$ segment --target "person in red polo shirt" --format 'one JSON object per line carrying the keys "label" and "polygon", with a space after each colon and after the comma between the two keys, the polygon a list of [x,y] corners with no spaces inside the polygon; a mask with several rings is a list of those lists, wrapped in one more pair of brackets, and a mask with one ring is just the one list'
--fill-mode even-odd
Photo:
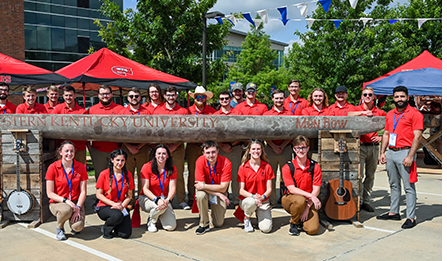
{"label": "person in red polo shirt", "polygon": [[[272,193],[269,200],[272,207],[276,205],[277,198],[276,191],[276,175],[279,167],[280,168],[290,160],[292,159],[292,149],[290,145],[291,140],[290,139],[286,140],[267,140],[268,147],[266,145],[265,151],[269,159],[269,161],[273,169],[273,173],[275,174],[274,178],[272,182]],[[263,116],[283,116],[294,115],[284,106],[285,92],[279,89],[277,89],[272,92],[273,105],[272,109],[264,113]]]}
{"label": "person in red polo shirt", "polygon": [[54,109],[59,103],[58,98],[59,100],[59,90],[57,86],[52,85],[47,89],[47,93],[46,95],[48,98],[48,102],[45,104],[44,105],[46,109],[48,114],[52,114],[52,112]]}
{"label": "person in red polo shirt", "polygon": [[64,141],[61,145],[58,150],[61,159],[53,163],[48,167],[45,178],[46,180],[46,192],[50,202],[49,210],[57,218],[57,233],[56,238],[59,240],[66,240],[64,225],[67,220],[69,220],[69,225],[74,233],[80,232],[84,228],[85,222],[85,210],[84,203],[86,199],[87,191],[87,183],[88,177],[86,169],[84,165],[74,159],[75,149],[74,145],[69,141]]}
{"label": "person in red polo shirt", "polygon": [[338,86],[335,91],[335,95],[336,101],[335,103],[328,107],[328,110],[326,114],[328,116],[348,116],[348,112],[352,110],[355,107],[347,101],[348,95],[348,91],[346,87],[344,86]]}
{"label": "person in red polo shirt", "polygon": [[0,114],[11,114],[15,113],[16,109],[17,106],[8,101],[9,91],[9,85],[3,82],[0,82]]}
{"label": "person in red polo shirt", "polygon": [[[188,108],[190,115],[210,115],[215,114],[216,110],[206,104],[206,101],[211,99],[213,97],[213,93],[205,90],[204,86],[197,86],[194,92],[189,92],[188,95],[194,99],[194,104]],[[185,153],[188,166],[188,170],[189,174],[187,187],[188,189],[188,205],[191,206],[193,202],[194,198],[194,177],[196,160],[202,155],[201,143],[188,143],[186,147]]]}
{"label": "person in red polo shirt", "polygon": [[266,105],[259,102],[256,98],[257,91],[257,87],[255,83],[249,83],[246,85],[246,89],[245,93],[246,97],[245,101],[237,105],[236,105],[235,109],[240,112],[241,115],[263,115],[268,109]]}
{"label": "person in red polo shirt", "polygon": [[163,105],[162,92],[161,88],[158,84],[154,83],[153,83],[149,86],[148,91],[148,93],[147,102],[142,105],[148,110],[148,111],[150,115],[155,114],[153,113],[157,108],[161,108]]}
{"label": "person in red polo shirt", "polygon": [[328,97],[324,90],[320,88],[316,88],[309,94],[308,99],[308,107],[304,108],[302,111],[302,115],[307,116],[325,116],[327,112],[328,102]]}
{"label": "person in red polo shirt", "polygon": [[257,216],[259,229],[264,233],[269,233],[272,228],[272,220],[271,207],[269,202],[269,198],[273,190],[273,186],[274,172],[268,162],[268,158],[264,150],[264,142],[257,140],[252,140],[249,144],[242,159],[238,174],[238,181],[240,185],[240,198],[242,201],[240,206],[245,215],[244,220],[244,230],[247,232],[253,232],[254,230],[250,220],[251,215],[255,212]]}
{"label": "person in red polo shirt", "polygon": [[[185,148],[184,143],[169,143],[164,145],[168,147],[178,174],[176,184],[176,194],[177,200],[181,208],[187,210],[192,208],[186,203],[186,196],[184,174],[185,152]],[[154,111],[153,115],[188,115],[189,111],[177,104],[176,99],[177,101],[178,93],[176,86],[168,86],[165,90],[164,97],[166,101],[160,108]]]}
{"label": "person in red polo shirt", "polygon": [[306,99],[302,98],[299,96],[299,92],[301,88],[301,85],[299,81],[295,79],[293,79],[289,82],[288,86],[288,90],[290,94],[285,100],[284,105],[293,115],[301,115],[301,111],[308,106],[308,102]]}
{"label": "person in red polo shirt", "polygon": [[[379,145],[383,137],[378,136],[378,132],[374,132],[360,136],[360,176],[359,189],[360,205],[363,210],[370,212],[374,212],[374,208],[370,204],[370,200],[375,178],[375,173],[379,156]],[[386,116],[386,113],[382,110],[379,109],[374,105],[375,101],[374,89],[367,87],[363,90],[362,95],[363,102],[361,105],[354,107],[352,111],[348,112],[348,116],[365,116],[369,117],[378,116]]]}
{"label": "person in red polo shirt", "polygon": [[[63,93],[63,97],[65,102],[57,105],[51,112],[51,114],[86,114],[87,112],[86,110],[77,104],[76,99],[76,92],[74,87],[70,86],[65,86]],[[75,140],[69,140],[74,144],[76,152],[75,155],[75,160],[82,163],[82,164],[86,164],[86,147],[87,141]]]}
{"label": "person in red polo shirt", "polygon": [[26,101],[23,103],[18,105],[16,109],[16,114],[44,114],[48,113],[44,105],[36,102],[37,97],[37,93],[35,89],[32,86],[28,86],[23,88],[22,92],[23,94],[23,99]]}
{"label": "person in red polo shirt", "polygon": [[198,235],[201,235],[210,230],[209,221],[208,208],[209,202],[211,206],[211,217],[214,227],[220,227],[223,225],[225,216],[226,208],[230,203],[230,202],[226,194],[231,178],[231,173],[232,163],[225,157],[218,155],[218,146],[216,142],[212,141],[207,141],[202,144],[203,155],[198,158],[196,163],[195,182],[196,195],[195,196],[200,215],[199,228],[194,232]]}
{"label": "person in red polo shirt", "polygon": [[292,162],[295,169],[293,177],[292,179],[291,170],[288,164],[284,165],[282,169],[284,184],[287,188],[286,193],[282,198],[282,204],[284,208],[291,216],[289,234],[293,236],[298,236],[301,228],[310,235],[316,234],[319,230],[319,220],[318,211],[321,207],[321,203],[318,197],[322,183],[322,176],[320,167],[316,162],[314,166],[313,177],[309,171],[311,166],[311,163],[307,156],[309,148],[309,139],[301,135],[300,135],[292,141],[293,149],[296,154],[296,158]]}
{"label": "person in red polo shirt", "polygon": [[[95,171],[95,176],[96,180],[97,180],[102,170],[106,169],[110,160],[109,156],[112,151],[121,147],[121,143],[113,142],[93,141],[91,145],[88,144],[90,153]],[[113,95],[111,88],[105,84],[99,86],[98,91],[98,96],[100,103],[93,106],[88,109],[88,114],[93,115],[118,115],[122,111],[124,107],[120,105],[116,104],[112,101]]]}
{"label": "person in red polo shirt", "polygon": [[[121,147],[128,155],[126,163],[127,164],[127,168],[134,176],[136,172],[138,183],[137,182],[138,191],[141,191],[142,185],[140,174],[143,165],[149,161],[149,145],[146,143],[123,143]],[[119,115],[149,115],[149,111],[141,105],[141,101],[142,97],[139,89],[133,86],[129,91],[127,97],[129,103],[127,107],[120,111]]]}
{"label": "person in red polo shirt", "polygon": [[[377,216],[377,219],[386,220],[400,220],[399,205],[401,194],[401,182],[403,183],[406,194],[406,220],[402,226],[403,229],[408,229],[416,226],[415,214],[416,200],[417,198],[415,184],[417,177],[415,161],[415,157],[422,135],[424,129],[423,124],[423,115],[417,110],[409,105],[408,89],[404,86],[398,86],[393,89],[393,98],[396,108],[388,112],[386,116],[385,130],[383,134],[380,158],[380,162],[386,165],[390,187],[390,198],[391,200],[389,213]],[[389,149],[385,155],[387,146]]]}
{"label": "person in red polo shirt", "polygon": [[244,102],[244,96],[243,87],[242,83],[238,82],[237,82],[233,84],[232,89],[232,95],[233,97],[230,102],[230,106],[233,108],[235,108],[235,106],[243,102]]}

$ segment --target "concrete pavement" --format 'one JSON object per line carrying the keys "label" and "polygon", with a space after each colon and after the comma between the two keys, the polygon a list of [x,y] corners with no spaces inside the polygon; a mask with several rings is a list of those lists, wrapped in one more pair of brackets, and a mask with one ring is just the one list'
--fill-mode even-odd
{"label": "concrete pavement", "polygon": [[[73,236],[69,233],[68,223],[65,227],[69,239],[59,243],[55,238],[56,223],[53,217],[35,229],[29,229],[23,223],[13,223],[0,230],[0,255],[2,260],[153,260],[245,260],[249,259],[266,260],[288,260],[292,259],[309,260],[442,260],[442,168],[419,168],[419,181],[416,186],[418,195],[416,214],[418,223],[415,228],[407,230],[400,229],[403,221],[380,221],[374,217],[388,211],[390,202],[387,175],[383,165],[378,167],[371,205],[377,210],[373,213],[361,211],[360,220],[365,228],[356,228],[350,222],[330,221],[334,227],[331,231],[321,226],[318,235],[312,236],[302,233],[297,237],[288,236],[289,216],[281,207],[273,209],[273,229],[270,234],[264,234],[258,230],[256,219],[251,219],[255,229],[254,233],[244,233],[243,224],[232,216],[234,209],[227,210],[224,228],[214,229],[201,236],[195,235],[195,231],[198,226],[198,215],[184,210],[176,209],[177,229],[171,232],[163,231],[160,226],[157,233],[148,232],[145,224],[148,214],[141,211],[141,228],[134,228],[131,238],[126,240],[116,238],[108,240],[102,238],[100,230],[103,223],[91,209],[94,198],[94,185],[90,184],[88,190],[90,195],[86,203],[87,208],[86,227],[79,235]],[[405,216],[405,196],[401,198],[401,215]]]}

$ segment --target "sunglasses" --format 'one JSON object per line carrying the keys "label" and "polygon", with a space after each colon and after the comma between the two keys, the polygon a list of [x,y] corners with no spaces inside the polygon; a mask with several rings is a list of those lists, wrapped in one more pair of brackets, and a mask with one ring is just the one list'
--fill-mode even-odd
{"label": "sunglasses", "polygon": [[256,142],[263,143],[263,141],[259,139],[251,139],[252,142]]}
{"label": "sunglasses", "polygon": [[371,93],[363,93],[363,97],[369,97],[367,96],[371,97],[374,95]]}
{"label": "sunglasses", "polygon": [[230,100],[230,97],[224,97],[222,98],[218,98],[222,101],[227,100]]}
{"label": "sunglasses", "polygon": [[206,96],[204,95],[196,95],[195,98],[197,100],[201,99],[205,99]]}
{"label": "sunglasses", "polygon": [[255,90],[247,90],[246,92],[250,94],[252,94],[256,92]]}
{"label": "sunglasses", "polygon": [[134,98],[138,99],[140,96],[141,95],[128,95],[129,98],[134,99]]}

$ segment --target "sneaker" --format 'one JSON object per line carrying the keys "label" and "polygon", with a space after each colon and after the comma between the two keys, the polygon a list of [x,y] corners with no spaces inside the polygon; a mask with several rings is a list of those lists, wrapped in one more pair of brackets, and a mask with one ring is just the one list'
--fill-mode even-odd
{"label": "sneaker", "polygon": [[254,230],[251,223],[250,219],[244,219],[244,230],[247,232],[253,232]]}
{"label": "sneaker", "polygon": [[210,230],[210,229],[209,225],[204,227],[200,226],[199,227],[196,231],[195,233],[198,235],[201,235]]}
{"label": "sneaker", "polygon": [[105,239],[111,239],[114,237],[111,235],[106,235],[104,232],[104,226],[102,227],[101,228],[102,237]]}
{"label": "sneaker", "polygon": [[296,236],[298,236],[300,233],[299,229],[298,231],[298,226],[295,224],[290,223],[292,224],[290,224],[289,235]]}
{"label": "sneaker", "polygon": [[410,220],[412,219],[406,219],[406,220],[402,226],[401,226],[403,229],[407,229],[412,228],[416,226],[416,220],[412,221]]}
{"label": "sneaker", "polygon": [[148,222],[148,226],[147,224],[148,230],[149,232],[154,233],[158,231],[158,230],[155,223],[151,222]]}
{"label": "sneaker", "polygon": [[191,209],[191,207],[185,202],[183,202],[179,204],[182,209],[187,210]]}
{"label": "sneaker", "polygon": [[66,240],[67,239],[65,235],[65,233],[63,229],[57,228],[57,233],[56,237],[58,241]]}

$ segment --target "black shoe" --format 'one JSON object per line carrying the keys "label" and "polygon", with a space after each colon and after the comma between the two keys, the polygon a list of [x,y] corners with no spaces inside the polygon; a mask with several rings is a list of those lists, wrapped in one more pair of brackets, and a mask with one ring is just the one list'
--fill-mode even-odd
{"label": "black shoe", "polygon": [[400,214],[390,215],[388,214],[390,213],[385,213],[387,214],[380,215],[376,217],[377,219],[382,220],[401,220],[401,218]]}
{"label": "black shoe", "polygon": [[374,208],[370,205],[366,203],[365,203],[361,205],[361,209],[362,209],[368,212],[374,212]]}
{"label": "black shoe", "polygon": [[290,224],[289,235],[296,236],[297,236],[301,233],[300,232],[298,228],[298,225],[290,223],[292,224]]}
{"label": "black shoe", "polygon": [[297,227],[300,232],[304,232],[303,224],[301,223],[302,224],[298,224]]}
{"label": "black shoe", "polygon": [[204,227],[200,226],[199,227],[196,231],[195,233],[198,235],[201,235],[210,230],[210,229],[209,225]]}
{"label": "black shoe", "polygon": [[412,228],[416,226],[416,220],[412,221],[410,220],[412,219],[406,219],[406,220],[402,226],[401,226],[403,229],[407,229]]}

